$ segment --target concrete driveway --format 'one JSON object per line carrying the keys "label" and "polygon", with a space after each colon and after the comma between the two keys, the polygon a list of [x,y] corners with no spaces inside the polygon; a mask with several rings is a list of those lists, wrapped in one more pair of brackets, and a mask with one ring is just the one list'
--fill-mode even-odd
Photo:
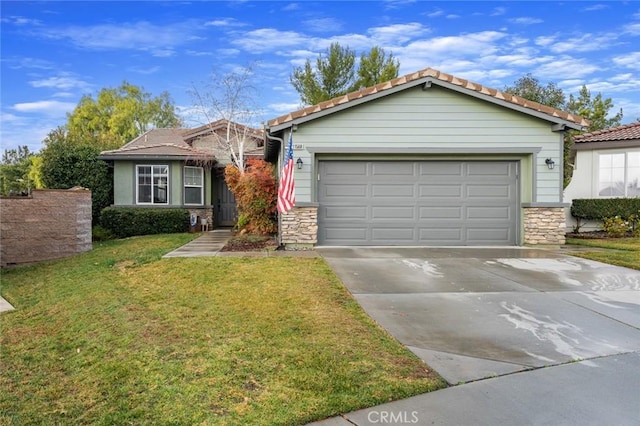
{"label": "concrete driveway", "polygon": [[[631,353],[640,351],[640,272],[564,255],[550,250],[522,248],[378,248],[320,247],[319,251],[368,314],[383,327],[439,373],[452,385],[544,367]],[[636,388],[638,400],[640,404],[640,388]]]}

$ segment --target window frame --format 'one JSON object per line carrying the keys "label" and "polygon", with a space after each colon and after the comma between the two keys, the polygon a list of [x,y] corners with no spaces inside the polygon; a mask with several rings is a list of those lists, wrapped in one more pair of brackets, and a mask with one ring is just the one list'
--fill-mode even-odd
{"label": "window frame", "polygon": [[[136,164],[135,175],[135,197],[136,205],[170,205],[170,166],[167,164]],[[144,201],[140,201],[140,168],[143,167],[150,168],[150,176],[151,196],[149,202]],[[155,191],[156,186],[155,183],[155,177],[166,177],[166,202],[156,202]],[[154,168],[158,167],[165,168],[166,170],[166,174],[162,173],[154,173]]]}
{"label": "window frame", "polygon": [[[608,150],[606,151],[601,151],[597,152],[597,163],[596,167],[597,173],[597,179],[595,183],[597,189],[596,194],[598,198],[609,198],[632,197],[636,197],[639,195],[629,195],[629,185],[632,180],[629,175],[631,167],[630,166],[629,155],[636,155],[640,157],[640,151],[631,150],[633,151],[625,150]],[[616,156],[614,155],[623,156],[623,186],[624,190],[622,195],[601,195],[602,190],[601,188],[603,176],[602,170],[604,156]],[[617,182],[608,182],[613,185]],[[611,169],[614,167],[610,167],[607,169]]]}
{"label": "window frame", "polygon": [[[204,168],[202,167],[185,165],[183,168],[183,189],[184,205],[189,205],[200,206],[204,205],[204,197],[205,175]],[[187,169],[195,169],[200,171],[200,185],[187,185],[186,173]],[[187,202],[187,188],[200,188],[200,203],[191,203]]]}

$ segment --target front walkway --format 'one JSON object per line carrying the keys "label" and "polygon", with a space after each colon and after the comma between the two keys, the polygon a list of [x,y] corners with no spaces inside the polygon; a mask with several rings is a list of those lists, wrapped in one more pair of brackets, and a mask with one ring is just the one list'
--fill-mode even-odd
{"label": "front walkway", "polygon": [[180,247],[177,249],[164,255],[163,258],[176,257],[195,257],[216,256],[232,236],[230,229],[221,229],[207,232],[203,232],[201,236]]}

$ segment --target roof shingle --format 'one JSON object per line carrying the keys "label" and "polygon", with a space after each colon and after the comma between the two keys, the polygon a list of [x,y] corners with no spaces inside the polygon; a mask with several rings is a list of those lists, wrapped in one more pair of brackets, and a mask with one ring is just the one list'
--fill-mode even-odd
{"label": "roof shingle", "polygon": [[633,123],[617,127],[579,135],[575,137],[575,142],[579,143],[613,141],[634,140],[640,140],[640,122]]}

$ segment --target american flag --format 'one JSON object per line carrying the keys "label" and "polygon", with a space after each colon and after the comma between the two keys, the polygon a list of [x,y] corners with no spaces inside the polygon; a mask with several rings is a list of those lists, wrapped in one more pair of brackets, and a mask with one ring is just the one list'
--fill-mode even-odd
{"label": "american flag", "polygon": [[285,213],[292,209],[295,205],[294,163],[293,158],[293,146],[292,133],[291,131],[288,143],[288,147],[285,155],[282,173],[279,184],[277,204],[277,208],[280,213]]}

